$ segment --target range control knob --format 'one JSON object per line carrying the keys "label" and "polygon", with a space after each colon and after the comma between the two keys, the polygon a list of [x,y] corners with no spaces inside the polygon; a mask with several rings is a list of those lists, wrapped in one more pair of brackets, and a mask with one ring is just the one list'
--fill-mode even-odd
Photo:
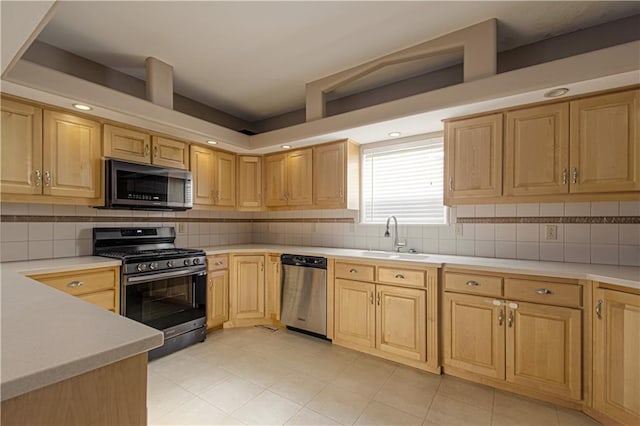
{"label": "range control knob", "polygon": [[200,262],[201,262],[199,258],[194,258],[193,260],[193,264],[196,265],[200,264]]}
{"label": "range control knob", "polygon": [[189,259],[184,259],[184,264],[185,266],[189,266],[191,264],[191,260]]}
{"label": "range control knob", "polygon": [[149,264],[149,268],[150,270],[154,270],[157,269],[158,265],[158,263],[154,262]]}
{"label": "range control knob", "polygon": [[167,264],[166,264],[168,268],[170,268],[174,267],[174,262],[171,260],[167,261]]}
{"label": "range control knob", "polygon": [[136,268],[139,272],[141,272],[146,271],[147,267],[147,265],[145,264],[138,264]]}

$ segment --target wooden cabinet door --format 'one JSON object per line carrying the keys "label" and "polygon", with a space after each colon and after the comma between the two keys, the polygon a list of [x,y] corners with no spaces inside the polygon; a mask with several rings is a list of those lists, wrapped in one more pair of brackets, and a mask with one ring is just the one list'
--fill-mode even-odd
{"label": "wooden cabinet door", "polygon": [[235,163],[236,159],[234,154],[222,152],[217,152],[216,156],[215,189],[214,187],[215,204],[219,206],[234,207],[236,199],[236,189],[235,185],[236,175]]}
{"label": "wooden cabinet door", "polygon": [[458,200],[484,198],[502,196],[502,113],[486,116],[450,122],[445,123],[445,204],[454,203]]}
{"label": "wooden cabinet door", "polygon": [[187,170],[189,169],[189,144],[184,142],[170,139],[158,136],[152,136],[152,163],[155,165],[170,167]]}
{"label": "wooden cabinet door", "polygon": [[106,124],[105,123],[103,135],[104,140],[103,145],[103,155],[106,157],[119,159],[127,161],[150,164],[151,162],[151,142],[149,134],[131,129],[122,128]]}
{"label": "wooden cabinet door", "polygon": [[231,286],[231,295],[233,319],[261,319],[265,318],[265,277],[264,266],[265,260],[264,256],[249,255],[247,256],[236,256],[234,259],[234,266],[235,270],[234,281]]}
{"label": "wooden cabinet door", "polygon": [[505,379],[505,352],[504,348],[505,338],[505,314],[503,306],[492,304],[495,300],[490,298],[450,293],[445,293],[444,300],[444,325],[443,329],[444,345],[444,364],[496,379]]}
{"label": "wooden cabinet door", "polygon": [[99,198],[102,193],[102,170],[100,150],[100,123],[72,115],[50,111],[44,111],[43,153],[43,193],[48,195],[81,198]]}
{"label": "wooden cabinet door", "polygon": [[42,109],[3,98],[0,106],[1,112],[1,133],[0,146],[1,152],[0,177],[0,192],[15,194],[42,194]]}
{"label": "wooden cabinet door", "polygon": [[376,347],[382,351],[420,361],[426,361],[426,294],[424,290],[419,290],[381,285],[376,285]]}
{"label": "wooden cabinet door", "polygon": [[374,302],[375,292],[375,284],[345,280],[341,279],[335,279],[335,309],[334,313],[335,317],[335,326],[334,337],[336,341],[369,348],[374,348],[376,343],[375,328],[375,306]]}
{"label": "wooden cabinet door", "polygon": [[311,205],[313,201],[312,197],[313,181],[312,148],[294,151],[287,155],[287,204],[295,206],[302,205]]}
{"label": "wooden cabinet door", "polygon": [[535,195],[560,194],[568,192],[569,140],[569,103],[560,103],[507,112],[506,117],[504,188],[505,195]]}
{"label": "wooden cabinet door", "polygon": [[336,144],[324,145],[313,148],[313,204],[320,207],[342,208],[346,207],[346,156],[345,154],[346,142],[341,142]]}
{"label": "wooden cabinet door", "polygon": [[237,182],[238,188],[237,207],[242,210],[260,210],[262,203],[262,161],[261,157],[253,156],[238,156],[238,165]]}
{"label": "wooden cabinet door", "polygon": [[508,382],[519,384],[564,398],[582,400],[581,382],[582,370],[582,313],[580,309],[526,303],[509,304],[507,312],[506,355],[506,378]]}
{"label": "wooden cabinet door", "polygon": [[638,130],[640,119],[640,90],[598,96],[570,102],[571,123],[570,162],[570,193],[635,191],[640,190],[640,137]]}
{"label": "wooden cabinet door", "polygon": [[280,256],[275,254],[269,254],[267,262],[267,290],[266,288],[267,296],[267,317],[277,321],[280,321],[281,301],[281,267]]}
{"label": "wooden cabinet door", "polygon": [[213,205],[215,200],[214,197],[214,177],[216,161],[214,151],[203,147],[192,145],[190,151],[190,158],[191,170],[193,177],[193,203],[203,205]]}
{"label": "wooden cabinet door", "polygon": [[287,193],[287,158],[286,154],[277,154],[264,157],[264,165],[265,169],[264,176],[264,183],[265,205],[269,207],[286,206],[287,202],[286,191]]}
{"label": "wooden cabinet door", "polygon": [[594,357],[593,380],[593,403],[596,410],[623,424],[640,424],[640,295],[629,294],[605,289],[596,289],[594,293],[594,302],[597,308],[594,323],[593,349]]}
{"label": "wooden cabinet door", "polygon": [[229,277],[228,270],[208,271],[208,278],[207,303],[207,329],[221,325],[229,319],[228,313],[229,297],[228,298]]}

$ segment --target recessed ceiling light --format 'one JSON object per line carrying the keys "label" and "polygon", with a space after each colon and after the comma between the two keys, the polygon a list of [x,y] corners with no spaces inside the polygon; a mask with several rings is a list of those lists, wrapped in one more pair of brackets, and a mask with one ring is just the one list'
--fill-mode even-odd
{"label": "recessed ceiling light", "polygon": [[207,143],[211,145],[216,145],[219,143],[217,142],[212,140],[208,140]]}
{"label": "recessed ceiling light", "polygon": [[281,148],[285,149],[289,149],[292,147],[289,145],[281,145]]}
{"label": "recessed ceiling light", "polygon": [[562,96],[569,92],[569,88],[557,88],[544,93],[544,97],[551,98]]}
{"label": "recessed ceiling light", "polygon": [[395,131],[397,132],[392,132],[388,133],[388,136],[391,137],[399,137],[401,134],[401,132],[399,132]]}
{"label": "recessed ceiling light", "polygon": [[89,111],[93,108],[87,105],[76,103],[77,104],[73,104],[73,107],[79,110],[85,111]]}

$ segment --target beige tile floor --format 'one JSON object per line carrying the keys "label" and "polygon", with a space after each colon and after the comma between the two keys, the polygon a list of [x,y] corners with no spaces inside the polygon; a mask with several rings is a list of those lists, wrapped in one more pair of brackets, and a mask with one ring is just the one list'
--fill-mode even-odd
{"label": "beige tile floor", "polygon": [[594,421],[580,413],[482,386],[448,376],[437,376],[336,346],[329,343],[285,330],[271,331],[261,328],[219,330],[209,334],[206,341],[150,363],[148,377],[148,416],[150,425],[333,425],[337,424],[406,425],[597,425]]}

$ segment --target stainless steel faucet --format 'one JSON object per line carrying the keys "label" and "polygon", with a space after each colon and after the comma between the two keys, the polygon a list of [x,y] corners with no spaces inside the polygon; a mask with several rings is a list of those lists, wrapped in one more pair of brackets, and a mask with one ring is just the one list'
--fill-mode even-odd
{"label": "stainless steel faucet", "polygon": [[398,236],[398,222],[396,217],[394,216],[390,216],[387,220],[386,225],[386,229],[384,235],[384,237],[390,237],[389,226],[390,221],[392,218],[395,224],[394,234],[393,249],[399,252],[401,248],[406,246],[406,242],[400,242]]}

